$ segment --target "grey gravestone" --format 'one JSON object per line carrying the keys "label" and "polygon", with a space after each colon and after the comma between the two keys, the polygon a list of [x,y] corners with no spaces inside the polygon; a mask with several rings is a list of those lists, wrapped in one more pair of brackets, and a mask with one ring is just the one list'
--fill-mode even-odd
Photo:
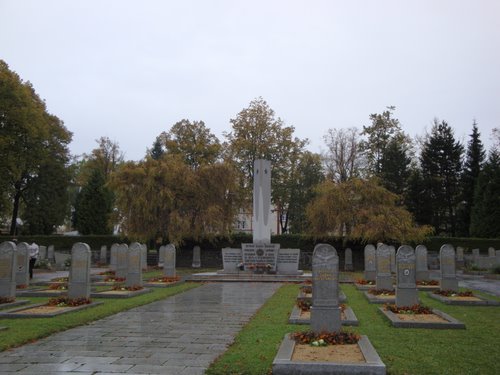
{"label": "grey gravestone", "polygon": [[193,251],[193,257],[192,268],[200,268],[201,266],[201,250],[199,246],[194,246]]}
{"label": "grey gravestone", "polygon": [[128,267],[128,245],[126,244],[119,244],[116,250],[116,277],[125,278],[127,277]]}
{"label": "grey gravestone", "polygon": [[280,244],[262,243],[254,243],[250,244],[242,244],[242,256],[246,271],[252,265],[264,265],[262,266],[270,265],[270,270],[276,271],[277,260],[280,248]]}
{"label": "grey gravestone", "polygon": [[339,259],[336,251],[334,247],[328,244],[319,244],[314,247],[312,266],[312,275],[313,289],[311,313],[311,328],[315,333],[326,332],[336,332],[341,330],[341,316],[339,304],[339,289],[338,285],[339,267]]}
{"label": "grey gravestone", "polygon": [[456,263],[457,267],[463,267],[464,265],[464,248],[459,246],[456,249]]}
{"label": "grey gravestone", "polygon": [[419,303],[416,282],[416,256],[413,250],[410,246],[404,245],[399,247],[396,256],[397,271],[396,272],[396,305],[399,307],[415,305]]}
{"label": "grey gravestone", "polygon": [[479,262],[478,261],[478,260],[480,256],[480,250],[478,249],[472,249],[472,253],[473,263]]}
{"label": "grey gravestone", "polygon": [[458,291],[458,282],[456,276],[455,253],[453,246],[449,244],[446,244],[441,247],[439,255],[440,256],[441,280],[440,289],[445,290]]}
{"label": "grey gravestone", "polygon": [[300,257],[300,249],[279,249],[277,259],[277,271],[279,274],[290,275],[296,275],[303,272],[298,270]]}
{"label": "grey gravestone", "polygon": [[352,251],[350,248],[346,248],[345,253],[344,271],[351,271],[353,270],[353,266]]}
{"label": "grey gravestone", "polygon": [[107,264],[107,246],[103,245],[100,250],[100,263],[103,264]]}
{"label": "grey gravestone", "polygon": [[394,290],[392,282],[391,269],[391,251],[389,246],[383,244],[377,248],[376,253],[376,288],[379,290]]}
{"label": "grey gravestone", "polygon": [[364,262],[365,264],[364,279],[368,281],[375,281],[376,279],[376,250],[374,245],[370,244],[369,244],[365,246],[364,251]]}
{"label": "grey gravestone", "polygon": [[29,246],[26,242],[22,242],[17,244],[17,250],[16,254],[17,258],[16,282],[18,286],[21,285],[29,285]]}
{"label": "grey gravestone", "polygon": [[39,248],[39,252],[38,261],[43,260],[45,260],[47,257],[47,248],[46,246],[40,245]]}
{"label": "grey gravestone", "polygon": [[176,275],[176,249],[174,245],[170,244],[165,247],[165,254],[163,270],[163,275],[166,277],[175,277]]}
{"label": "grey gravestone", "polygon": [[235,248],[222,248],[223,268],[223,273],[236,273],[239,271],[238,267],[242,262],[242,253],[241,249]]}
{"label": "grey gravestone", "polygon": [[391,273],[396,273],[396,250],[394,246],[388,246],[390,251],[390,259],[391,263],[390,270],[391,268]]}
{"label": "grey gravestone", "polygon": [[165,252],[166,246],[165,245],[161,245],[158,251],[158,267],[163,267],[164,265],[165,256]]}
{"label": "grey gravestone", "polygon": [[115,243],[111,245],[110,252],[110,268],[112,271],[116,271],[117,269],[117,253],[119,245],[120,244]]}
{"label": "grey gravestone", "polygon": [[422,245],[418,245],[415,250],[416,262],[416,281],[425,281],[429,280],[429,274],[427,256],[427,250],[426,246]]}
{"label": "grey gravestone", "polygon": [[271,242],[271,222],[270,218],[271,210],[271,162],[267,160],[257,159],[254,163],[253,204],[253,215],[252,219],[253,223],[253,243],[265,243],[267,244]]}
{"label": "grey gravestone", "polygon": [[16,292],[16,280],[17,258],[16,254],[17,252],[16,244],[13,242],[8,241],[0,243],[0,297],[15,298]]}
{"label": "grey gravestone", "polygon": [[500,250],[496,250],[495,252],[496,256],[496,265],[500,265]]}
{"label": "grey gravestone", "polygon": [[142,255],[141,255],[143,247],[140,243],[135,242],[130,245],[127,254],[127,266],[126,285],[127,287],[136,286],[143,286],[142,275]]}
{"label": "grey gravestone", "polygon": [[50,262],[55,262],[55,254],[54,245],[49,245],[48,248],[47,253],[47,257]]}
{"label": "grey gravestone", "polygon": [[141,260],[142,268],[143,270],[147,270],[147,261],[148,249],[146,244],[141,244],[142,248],[141,249]]}
{"label": "grey gravestone", "polygon": [[496,256],[495,251],[496,250],[492,247],[489,247],[488,250],[488,257],[494,257]]}
{"label": "grey gravestone", "polygon": [[81,298],[90,298],[90,277],[91,255],[91,251],[89,245],[84,243],[75,243],[72,248],[71,253],[71,265],[69,273],[68,292],[68,297],[72,299]]}

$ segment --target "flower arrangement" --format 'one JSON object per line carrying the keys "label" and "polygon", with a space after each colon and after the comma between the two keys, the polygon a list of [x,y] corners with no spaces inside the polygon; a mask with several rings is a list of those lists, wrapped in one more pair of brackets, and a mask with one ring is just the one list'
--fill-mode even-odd
{"label": "flower arrangement", "polygon": [[104,279],[105,282],[122,282],[126,280],[126,278],[122,277],[109,277]]}
{"label": "flower arrangement", "polygon": [[373,290],[369,290],[368,293],[379,296],[390,296],[395,295],[395,291],[392,291],[384,289],[371,289]]}
{"label": "flower arrangement", "polygon": [[155,277],[148,280],[150,282],[154,282],[167,283],[176,282],[180,280],[180,278],[179,276],[169,277],[163,276],[165,277]]}
{"label": "flower arrangement", "polygon": [[242,262],[240,262],[237,266],[238,269],[240,270],[244,270],[244,263]]}
{"label": "flower arrangement", "polygon": [[347,332],[343,331],[337,332],[326,332],[317,334],[311,331],[306,331],[304,332],[296,332],[291,334],[291,338],[298,344],[309,344],[313,346],[341,345],[352,344],[356,344],[360,340],[360,336],[353,332]]}
{"label": "flower arrangement", "polygon": [[438,290],[433,292],[435,294],[447,297],[472,297],[474,296],[472,291],[468,290],[469,291],[457,292],[450,290]]}
{"label": "flower arrangement", "polygon": [[355,283],[359,284],[360,285],[375,285],[375,282],[371,280],[360,279],[356,279]]}
{"label": "flower arrangement", "polygon": [[16,285],[16,289],[25,289],[29,286],[28,285],[24,284],[19,284],[21,285]]}
{"label": "flower arrangement", "polygon": [[144,289],[142,288],[144,287],[137,285],[129,286],[125,286],[122,284],[117,285],[113,286],[112,290],[117,291],[136,291]]}
{"label": "flower arrangement", "polygon": [[107,270],[109,271],[106,271],[98,273],[98,275],[110,276],[114,276],[116,273],[116,272],[112,270]]}
{"label": "flower arrangement", "polygon": [[390,311],[396,314],[433,314],[432,309],[429,307],[422,305],[418,304],[411,306],[403,306],[399,307],[394,304],[388,304],[384,305],[385,310],[386,310]]}
{"label": "flower arrangement", "polygon": [[53,306],[64,307],[69,306],[74,307],[86,304],[90,304],[91,300],[87,298],[76,298],[72,299],[68,297],[55,297],[50,299],[49,298],[48,304],[49,306]]}
{"label": "flower arrangement", "polygon": [[440,283],[436,280],[429,280],[427,281],[423,280],[421,281],[417,281],[416,284],[420,286],[438,286],[439,284]]}
{"label": "flower arrangement", "polygon": [[15,297],[1,297],[0,295],[0,304],[2,304],[11,303],[15,301]]}
{"label": "flower arrangement", "polygon": [[49,289],[54,290],[67,290],[68,288],[67,284],[65,283],[53,283],[49,285]]}

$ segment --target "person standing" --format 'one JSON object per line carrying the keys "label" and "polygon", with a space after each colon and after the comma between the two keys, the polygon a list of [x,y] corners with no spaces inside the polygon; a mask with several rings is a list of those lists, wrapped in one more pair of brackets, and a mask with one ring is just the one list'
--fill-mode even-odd
{"label": "person standing", "polygon": [[33,279],[33,269],[39,254],[39,246],[34,242],[30,245],[29,250],[29,257],[30,255],[29,264],[29,275],[30,279]]}

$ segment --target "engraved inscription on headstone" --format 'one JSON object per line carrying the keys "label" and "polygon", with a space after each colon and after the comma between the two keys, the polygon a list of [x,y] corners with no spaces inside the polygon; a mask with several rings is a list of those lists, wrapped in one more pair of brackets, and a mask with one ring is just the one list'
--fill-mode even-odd
{"label": "engraved inscription on headstone", "polygon": [[458,281],[456,277],[455,252],[453,246],[449,244],[446,244],[441,247],[439,255],[440,259],[441,275],[441,279],[440,290],[447,290],[458,291]]}
{"label": "engraved inscription on headstone", "polygon": [[126,244],[119,244],[116,250],[116,277],[122,278],[126,278],[127,276],[128,264],[128,245]]}
{"label": "engraved inscription on headstone", "polygon": [[426,246],[422,245],[418,245],[415,250],[416,262],[416,277],[417,281],[425,281],[429,280],[429,275],[427,255],[427,250]]}
{"label": "engraved inscription on headstone", "polygon": [[278,249],[277,266],[277,270],[279,274],[295,275],[303,272],[298,270],[300,257],[300,249]]}
{"label": "engraved inscription on headstone", "polygon": [[376,282],[376,288],[379,290],[394,290],[392,282],[391,271],[391,251],[388,245],[383,244],[377,248],[376,253],[376,265],[377,269]]}
{"label": "engraved inscription on headstone", "polygon": [[339,275],[339,260],[336,250],[330,244],[316,244],[313,254],[312,271],[313,291],[311,313],[311,328],[315,333],[340,331],[341,327],[341,320],[339,304],[338,273]]}
{"label": "engraved inscription on headstone", "polygon": [[72,248],[71,253],[71,265],[69,274],[68,291],[68,297],[72,299],[81,298],[90,298],[90,276],[91,254],[90,247],[84,243],[75,243]]}
{"label": "engraved inscription on headstone", "polygon": [[163,275],[166,277],[175,277],[176,275],[176,249],[174,245],[172,244],[168,244],[165,248],[164,256],[164,260]]}
{"label": "engraved inscription on headstone", "polygon": [[375,281],[376,279],[376,250],[374,245],[370,244],[369,244],[365,246],[364,251],[364,255],[365,267],[364,276],[365,280],[370,281]]}
{"label": "engraved inscription on headstone", "polygon": [[139,243],[135,242],[130,245],[128,252],[128,260],[127,262],[128,266],[126,278],[126,287],[137,286],[143,286],[142,275],[142,252],[143,246]]}
{"label": "engraved inscription on headstone", "polygon": [[223,268],[223,273],[236,273],[239,271],[238,267],[242,262],[242,250],[238,248],[222,248]]}
{"label": "engraved inscription on headstone", "polygon": [[15,298],[16,290],[16,280],[17,258],[16,254],[17,250],[16,245],[14,242],[7,241],[0,244],[0,297]]}
{"label": "engraved inscription on headstone", "polygon": [[26,242],[22,242],[17,244],[17,262],[16,281],[17,285],[29,285],[29,246]]}
{"label": "engraved inscription on headstone", "polygon": [[419,303],[416,284],[416,257],[411,247],[403,244],[398,250],[396,255],[397,273],[396,280],[397,278],[396,289],[396,304],[398,307],[407,306],[412,306]]}

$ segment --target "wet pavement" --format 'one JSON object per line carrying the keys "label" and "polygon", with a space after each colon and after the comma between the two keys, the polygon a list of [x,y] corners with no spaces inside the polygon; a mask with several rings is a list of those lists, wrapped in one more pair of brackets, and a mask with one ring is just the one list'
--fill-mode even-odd
{"label": "wet pavement", "polygon": [[89,324],[49,336],[34,343],[0,353],[0,374],[38,374],[42,373],[59,374],[73,373],[78,374],[203,374],[213,360],[223,353],[233,341],[235,336],[267,299],[282,285],[278,283],[209,283],[170,298],[116,314]]}

